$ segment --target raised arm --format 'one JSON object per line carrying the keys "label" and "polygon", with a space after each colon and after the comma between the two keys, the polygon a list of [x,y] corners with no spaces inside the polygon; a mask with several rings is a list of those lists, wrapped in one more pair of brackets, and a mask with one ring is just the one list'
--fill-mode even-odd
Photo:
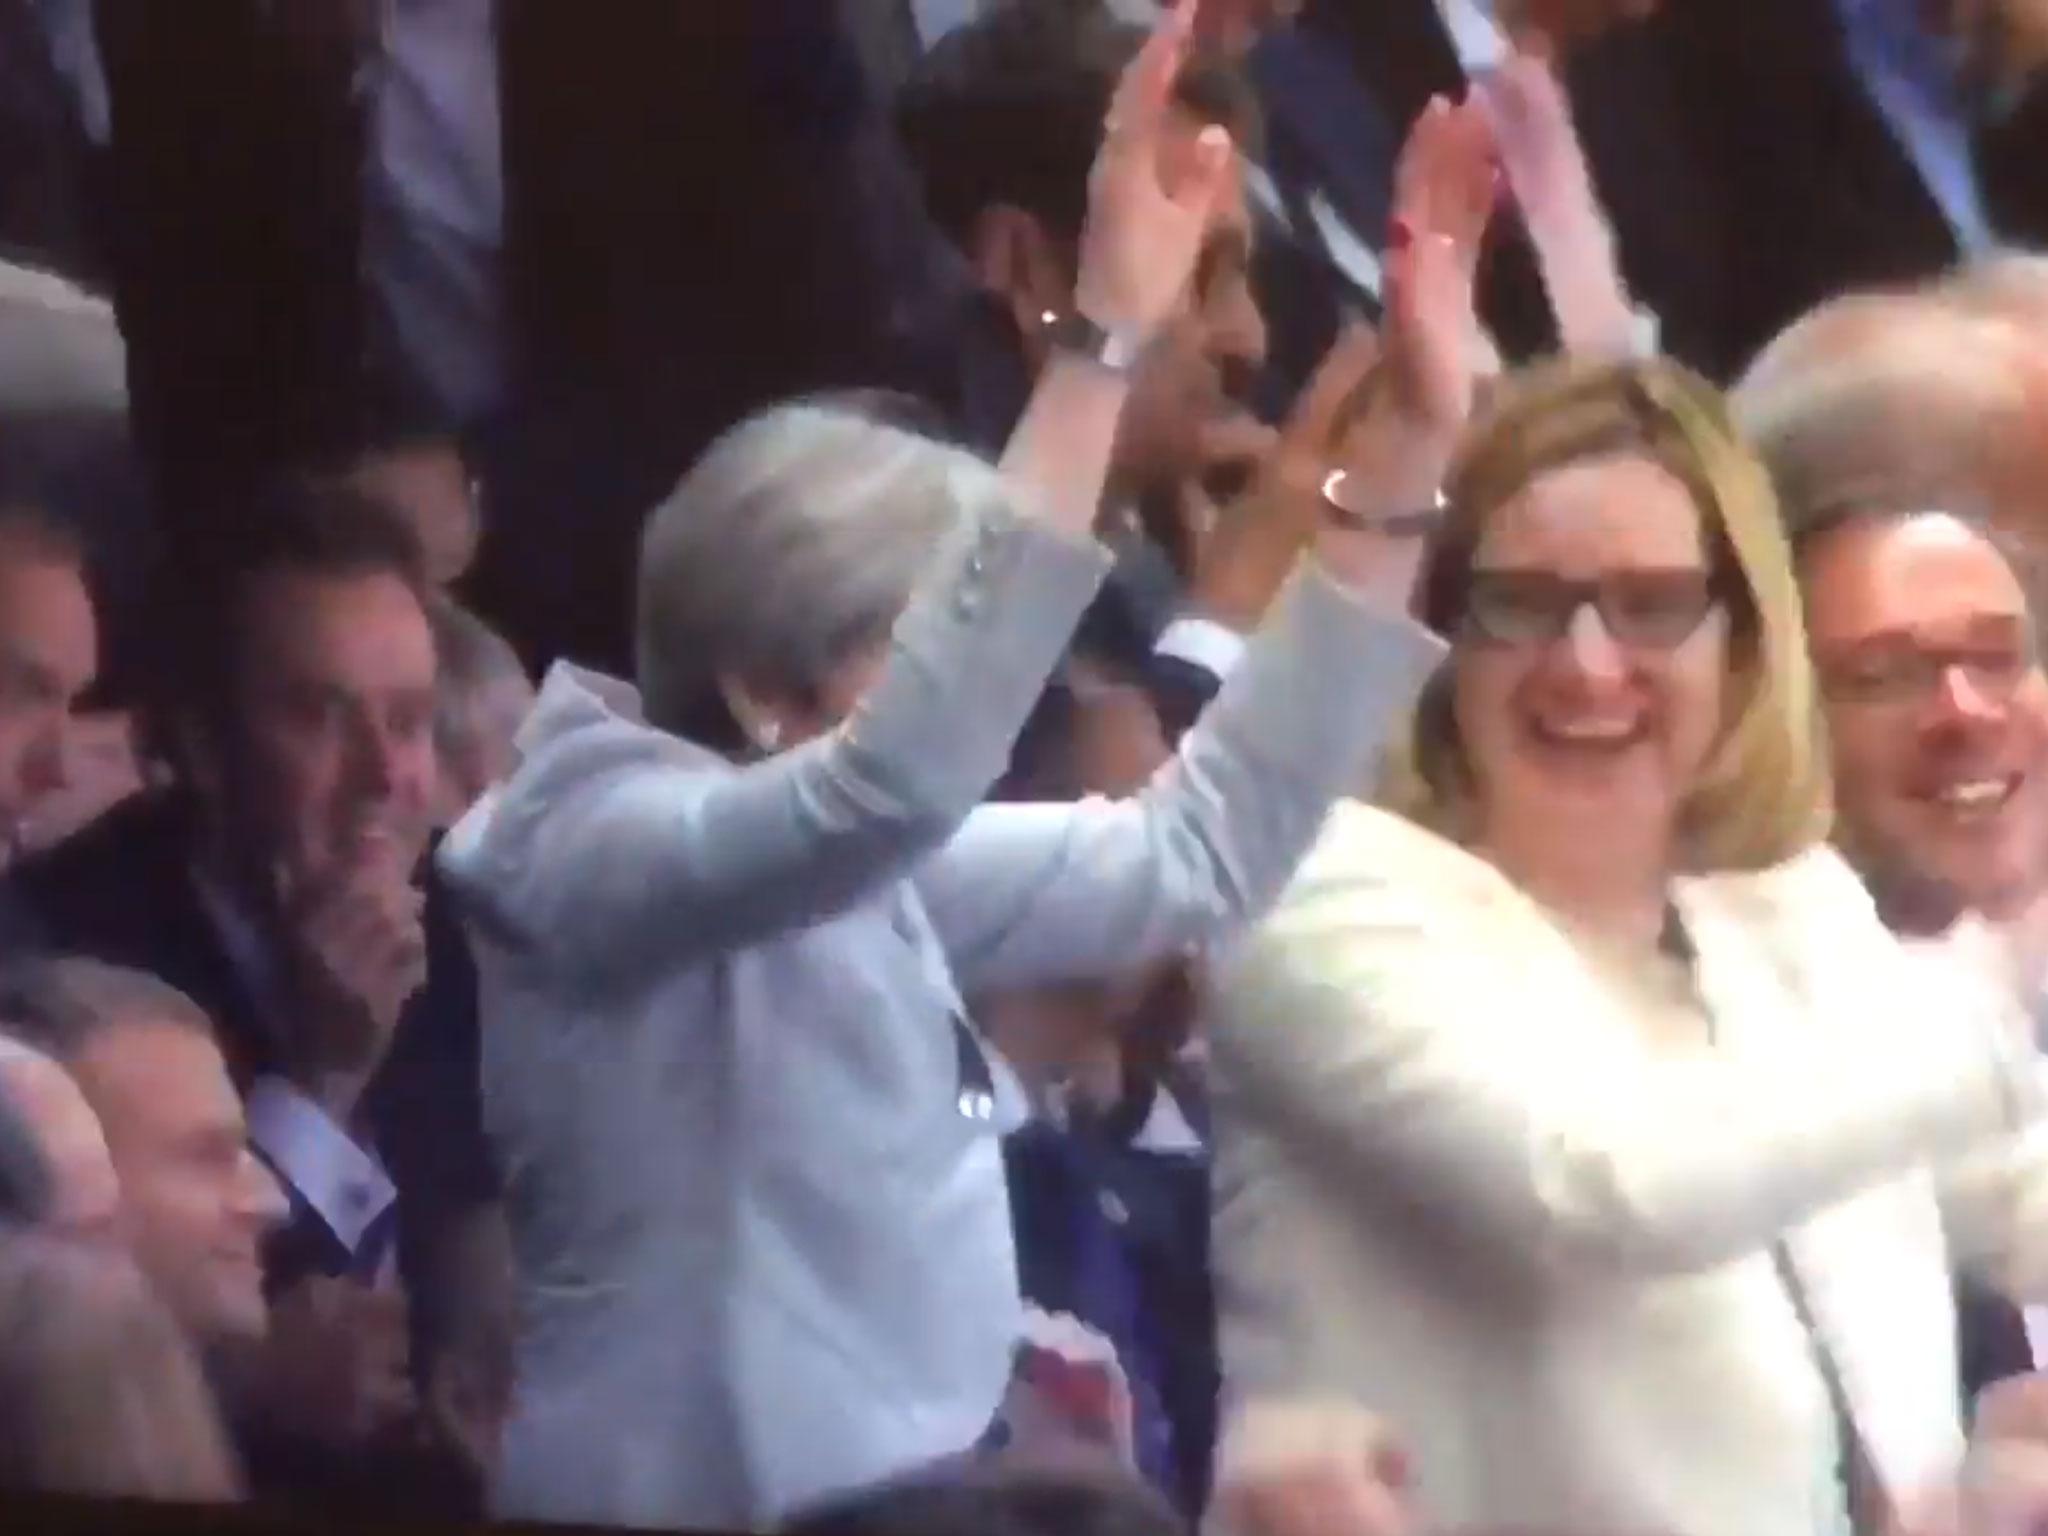
{"label": "raised arm", "polygon": [[1575,355],[1621,359],[1655,352],[1658,338],[1657,319],[1632,304],[1621,271],[1614,233],[1598,196],[1562,83],[1543,59],[1519,52],[1473,90],[1491,123],[1507,191],[1513,196],[1525,222],[1564,350]]}
{"label": "raised arm", "polygon": [[[1390,306],[1382,353],[1346,337],[1318,377],[1259,490],[1258,522],[1247,525],[1241,555],[1251,570],[1233,591],[1204,577],[1212,611],[1240,621],[1256,614],[1270,575],[1312,543],[1315,553],[1172,762],[1143,794],[1125,803],[983,807],[919,874],[929,908],[956,969],[970,989],[1110,974],[1218,937],[1264,909],[1287,879],[1334,799],[1365,784],[1379,748],[1405,719],[1443,647],[1405,617],[1446,460],[1470,406],[1470,261],[1491,203],[1484,165],[1415,215],[1418,224],[1387,260]],[[1417,133],[1457,136],[1471,127],[1455,108],[1429,118]]]}
{"label": "raised arm", "polygon": [[1598,1005],[1570,962],[1538,966],[1509,924],[1542,920],[1498,907],[1485,917],[1489,894],[1424,882],[1399,864],[1416,836],[1388,837],[1381,813],[1360,811],[1336,828],[1292,897],[1224,977],[1209,1034],[1221,1103],[1331,1177],[1326,1187],[1397,1188],[1498,1265],[1547,1277],[1574,1272],[1676,1273],[1703,1270],[1761,1250],[1788,1227],[1867,1186],[1988,1142],[2040,1113],[2039,1069],[1999,1019],[1943,1008],[1905,964],[1852,876],[1829,858],[1817,859],[1796,899],[1821,926],[1810,938],[1831,969],[1830,1019],[1789,1021],[1785,1037],[1679,1059],[1625,1058],[1560,1066],[1587,1008]]}
{"label": "raised arm", "polygon": [[[559,946],[591,958],[644,942],[717,949],[825,916],[892,878],[952,832],[1000,773],[1014,738],[1109,563],[1091,535],[1127,383],[1119,367],[1061,354],[1050,361],[997,471],[1004,494],[922,584],[898,624],[880,675],[844,723],[793,748],[738,766],[628,726],[606,729],[606,712],[571,683],[542,701],[538,720],[562,710],[566,729],[540,731],[515,776],[450,843],[450,870],[513,940]],[[1128,353],[1142,346],[1185,298],[1207,213],[1227,174],[1231,145],[1221,132],[1170,163],[1161,146],[1174,77],[1184,55],[1194,6],[1184,0],[1142,48],[1118,90],[1091,186],[1077,294],[1082,313]],[[745,498],[752,478],[735,473],[722,493]],[[963,459],[950,473],[972,477]]]}

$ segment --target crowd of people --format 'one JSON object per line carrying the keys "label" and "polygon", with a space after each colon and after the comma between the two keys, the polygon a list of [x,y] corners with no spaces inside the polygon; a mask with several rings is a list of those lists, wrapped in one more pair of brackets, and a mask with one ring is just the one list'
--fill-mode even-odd
{"label": "crowd of people", "polygon": [[572,7],[563,0],[0,0],[0,1490],[396,1516],[897,1536],[1222,1535],[2006,1536],[2048,1523],[2048,682],[2038,637],[2048,405],[2048,26],[2030,0],[750,0],[743,6]]}

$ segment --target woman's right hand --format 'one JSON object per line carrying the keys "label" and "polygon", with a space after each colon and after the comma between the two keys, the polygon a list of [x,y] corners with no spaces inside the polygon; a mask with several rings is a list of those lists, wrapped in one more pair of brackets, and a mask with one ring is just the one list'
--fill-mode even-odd
{"label": "woman's right hand", "polygon": [[1345,474],[1344,506],[1367,516],[1415,511],[1433,501],[1471,411],[1477,375],[1491,352],[1475,312],[1474,289],[1482,242],[1500,191],[1491,121],[1475,101],[1453,105],[1439,96],[1417,118],[1397,168],[1393,233],[1385,263],[1385,303],[1377,366],[1342,421],[1332,448],[1332,466]]}
{"label": "woman's right hand", "polygon": [[1188,143],[1173,110],[1174,87],[1189,48],[1199,0],[1179,0],[1162,17],[1121,80],[1114,95],[1089,185],[1089,211],[1081,240],[1076,302],[1081,315],[1107,331],[1135,342],[1145,342],[1185,302],[1209,218],[1233,170],[1234,151],[1226,129],[1205,127]]}

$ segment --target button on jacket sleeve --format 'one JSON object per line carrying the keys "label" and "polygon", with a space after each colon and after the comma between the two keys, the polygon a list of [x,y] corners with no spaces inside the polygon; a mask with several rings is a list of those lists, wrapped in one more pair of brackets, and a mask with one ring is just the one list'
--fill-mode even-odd
{"label": "button on jacket sleeve", "polygon": [[650,754],[648,727],[616,720],[549,736],[478,810],[490,832],[471,841],[458,826],[449,858],[462,885],[482,898],[515,948],[576,955],[589,966],[657,944],[673,963],[751,942],[834,913],[895,878],[953,832],[1002,771],[1018,731],[1109,566],[1107,552],[1004,511],[986,515],[925,583],[896,627],[888,664],[866,698],[840,729],[764,761],[739,767],[670,738]]}

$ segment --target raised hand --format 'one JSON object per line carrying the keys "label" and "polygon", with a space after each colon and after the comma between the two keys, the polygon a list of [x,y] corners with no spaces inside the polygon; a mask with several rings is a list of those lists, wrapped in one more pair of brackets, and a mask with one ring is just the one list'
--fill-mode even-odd
{"label": "raised hand", "polygon": [[1383,341],[1389,390],[1396,405],[1414,425],[1453,438],[1470,412],[1474,374],[1492,352],[1475,313],[1474,288],[1481,251],[1502,188],[1491,117],[1474,100],[1455,104],[1436,96],[1417,119],[1397,165],[1392,246],[1385,265],[1386,307]]}
{"label": "raised hand", "polygon": [[1076,299],[1081,314],[1105,330],[1138,340],[1148,339],[1185,299],[1210,214],[1233,169],[1233,152],[1228,133],[1219,127],[1204,128],[1191,146],[1174,143],[1172,93],[1192,36],[1198,0],[1180,0],[1161,19],[1117,86],[1090,181],[1088,218],[1082,236]]}
{"label": "raised hand", "polygon": [[344,1122],[354,1112],[355,1100],[384,1058],[404,1006],[426,981],[426,947],[422,923],[424,896],[411,884],[403,855],[382,840],[371,840],[331,877],[284,889],[282,901],[295,1032],[290,1051],[293,1077]]}
{"label": "raised hand", "polygon": [[1546,62],[1529,53],[1518,53],[1474,87],[1473,99],[1490,123],[1507,189],[1519,206],[1531,236],[1566,351],[1612,357],[1626,356],[1634,349],[1638,322],[1620,273],[1612,232],[1597,194],[1562,84]]}
{"label": "raised hand", "polygon": [[1432,97],[1411,127],[1394,171],[1393,225],[1419,237],[1433,235],[1448,241],[1467,268],[1476,269],[1484,239],[1501,191],[1499,149],[1490,115],[1472,99],[1456,103],[1441,95]]}

